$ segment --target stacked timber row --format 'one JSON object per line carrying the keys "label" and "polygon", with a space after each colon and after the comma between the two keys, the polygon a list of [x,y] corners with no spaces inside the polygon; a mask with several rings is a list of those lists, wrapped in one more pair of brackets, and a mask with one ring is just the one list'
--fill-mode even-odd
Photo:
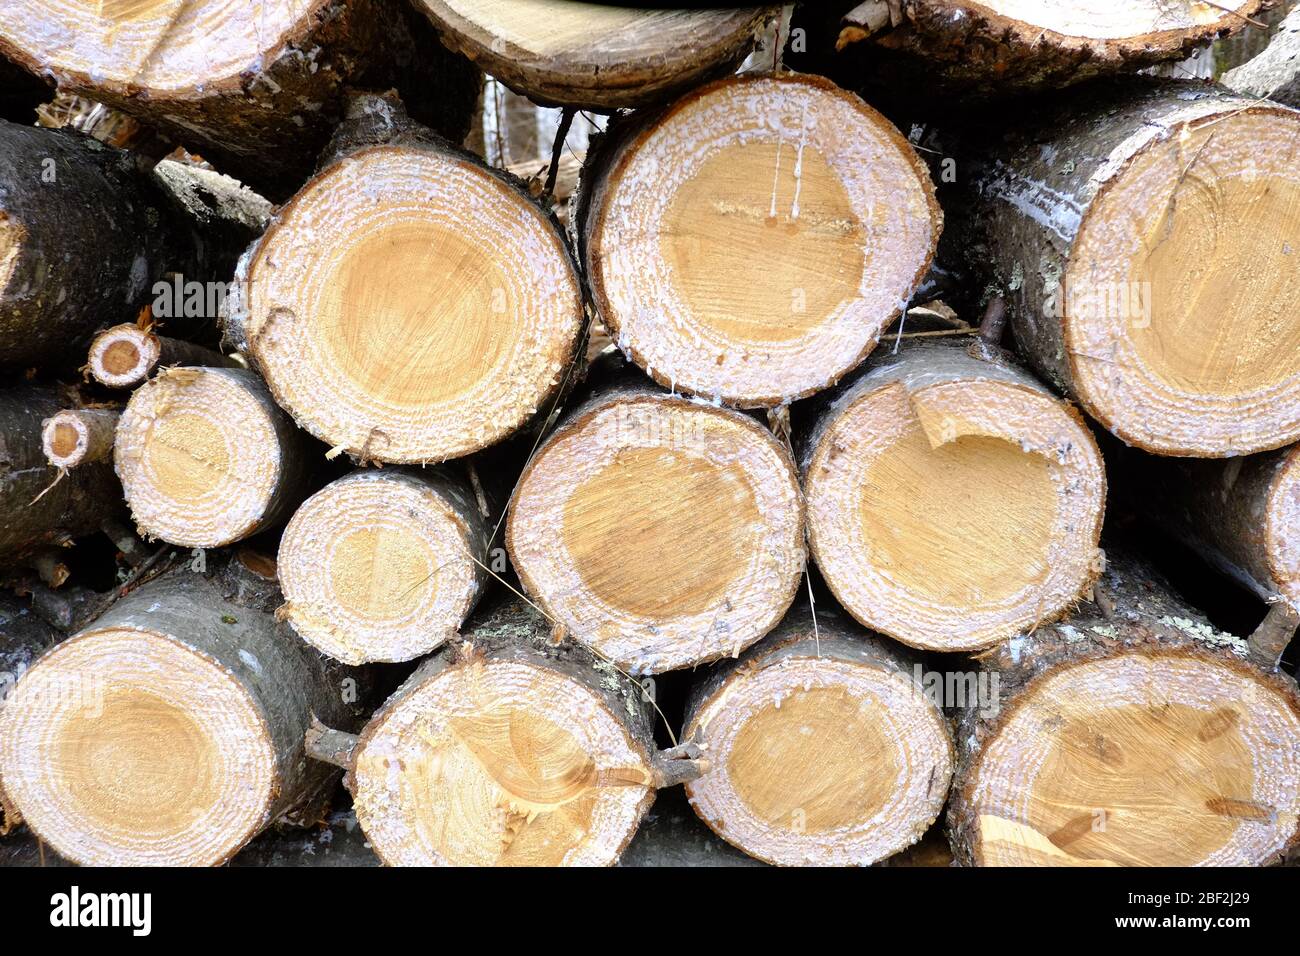
{"label": "stacked timber row", "polygon": [[349,691],[362,686],[286,635],[263,605],[236,602],[219,579],[179,569],[130,593],[88,628],[58,644],[29,667],[0,710],[0,768],[7,819],[22,819],[63,858],[86,865],[215,865],[223,862],[274,821],[299,817],[311,822],[338,779],[328,766],[305,759],[304,736],[315,718],[343,728],[354,726]]}
{"label": "stacked timber row", "polygon": [[1216,630],[1138,562],[1114,557],[1092,601],[1066,622],[1047,626],[1003,644],[985,662],[990,687],[996,677],[1000,703],[991,708],[974,703],[964,708],[955,733],[961,756],[947,818],[957,860],[968,865],[1134,866],[1263,865],[1274,861],[1296,842],[1300,829],[1300,698],[1294,681],[1250,663],[1248,643]]}
{"label": "stacked timber row", "polygon": [[329,730],[311,735],[310,750],[316,757],[347,767],[358,820],[377,854],[389,865],[610,865],[617,861],[660,787],[678,784],[700,772],[689,748],[660,752],[654,744],[651,699],[636,682],[573,642],[555,638],[546,619],[520,601],[489,609],[464,631],[463,641],[433,653],[382,707],[358,737]]}
{"label": "stacked timber row", "polygon": [[218,168],[281,200],[305,181],[343,110],[345,91],[350,86],[403,89],[416,115],[456,141],[464,138],[480,84],[479,72],[464,60],[450,55],[437,41],[429,24],[405,3],[392,0],[317,0],[248,4],[211,0],[187,3],[179,13],[168,4],[48,4],[41,0],[12,0],[0,12],[0,54],[57,83],[61,91],[81,95],[139,118],[186,148],[211,159]]}
{"label": "stacked timber row", "polygon": [[983,285],[993,285],[1007,296],[1010,326],[1018,347],[1039,374],[1078,401],[1088,414],[1128,444],[1162,455],[1219,458],[1277,448],[1300,438],[1300,327],[1291,304],[1300,290],[1293,254],[1300,245],[1300,189],[1294,174],[1294,144],[1300,133],[1300,112],[1278,104],[1181,82],[1088,90],[1068,102],[1070,122],[1062,124],[1059,104],[1048,118],[1024,119],[985,148],[972,150],[952,226],[970,266]]}

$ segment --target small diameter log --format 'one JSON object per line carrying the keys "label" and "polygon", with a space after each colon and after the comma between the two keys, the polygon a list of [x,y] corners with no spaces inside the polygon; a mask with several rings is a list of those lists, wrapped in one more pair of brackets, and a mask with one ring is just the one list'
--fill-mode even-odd
{"label": "small diameter log", "polygon": [[1300,134],[1300,112],[1267,102],[1236,97],[1203,85],[1165,82],[1083,93],[1038,120],[1021,119],[992,149],[968,158],[964,210],[952,213],[957,234],[988,245],[970,258],[1007,296],[1011,327],[1018,345],[1040,373],[1076,398],[1089,414],[1127,443],[1163,455],[1215,458],[1251,453],[1285,445],[1300,436],[1300,318],[1289,305],[1300,292],[1300,273],[1294,257],[1300,246],[1300,185],[1294,174],[1294,146]]}
{"label": "small diameter log", "polygon": [[1223,85],[1245,96],[1267,98],[1294,107],[1300,107],[1300,8],[1296,8],[1284,19],[1266,49],[1248,62],[1227,72],[1222,78]]}
{"label": "small diameter log", "polygon": [[332,658],[351,664],[410,661],[453,639],[487,583],[489,529],[471,487],[447,469],[357,471],[330,484],[303,503],[288,524],[279,544],[278,571],[287,602],[279,613],[303,639]]}
{"label": "small diameter log", "polygon": [[1242,458],[1214,460],[1174,460],[1132,455],[1124,463],[1134,471],[1128,484],[1133,506],[1203,556],[1209,562],[1270,603],[1281,600],[1300,612],[1300,445]]}
{"label": "small diameter log", "polygon": [[506,543],[513,565],[530,596],[578,640],[633,674],[657,673],[733,656],[775,627],[796,595],[804,565],[802,500],[790,455],[764,426],[743,413],[666,394],[648,384],[621,382],[600,391],[572,412],[538,450],[521,476],[509,509]]}
{"label": "small diameter log", "polygon": [[979,679],[1000,698],[998,707],[967,703],[956,734],[961,756],[949,808],[950,839],[959,862],[967,865],[1178,866],[1267,865],[1297,841],[1300,806],[1300,695],[1293,680],[1250,664],[1246,642],[1217,631],[1141,566],[1113,555],[1110,567],[1096,587],[1098,603],[1085,603],[1068,622],[1045,626],[998,647]]}
{"label": "small diameter log", "polygon": [[241,265],[242,293],[232,306],[227,341],[250,357],[280,402],[308,432],[359,460],[404,463],[439,461],[476,451],[516,431],[558,393],[576,354],[584,319],[581,286],[557,224],[512,179],[440,141],[407,118],[400,104],[381,97],[359,97],[334,149],[335,156],[283,209]]}
{"label": "small diameter log", "polygon": [[265,201],[228,179],[207,171],[167,161],[146,172],[138,158],[79,133],[0,123],[0,180],[6,187],[0,198],[0,369],[73,364],[95,330],[134,317],[150,299],[153,282],[170,270],[197,281],[229,281],[238,255],[261,230],[268,208]]}
{"label": "small diameter log", "polygon": [[863,359],[927,273],[943,220],[926,167],[895,128],[858,98],[817,77],[783,75],[734,77],[698,89],[665,110],[615,130],[584,172],[578,219],[579,242],[599,314],[619,348],[664,386],[747,407],[778,405],[828,387]]}
{"label": "small diameter log", "polygon": [[302,738],[314,717],[347,725],[352,718],[343,701],[348,689],[329,677],[319,657],[279,629],[270,614],[226,601],[215,582],[185,570],[154,580],[123,598],[93,625],[48,652],[21,678],[0,715],[0,772],[7,795],[35,833],[62,856],[82,865],[216,865],[224,862],[266,826],[315,801],[338,780],[329,767],[305,758]]}
{"label": "small diameter log", "polygon": [[181,368],[165,370],[134,392],[120,419],[113,458],[129,507],[142,534],[187,547],[218,547],[238,541],[288,518],[305,494],[309,452],[304,437],[272,399],[265,385],[255,373],[244,369]]}
{"label": "small diameter log", "polygon": [[424,10],[448,46],[465,55],[511,88],[540,104],[607,111],[662,103],[708,79],[732,72],[752,49],[765,24],[777,15],[776,7],[652,10],[561,0],[416,0],[416,7]]}
{"label": "small diameter log", "polygon": [[158,335],[133,323],[116,325],[96,336],[90,346],[87,364],[88,371],[95,380],[110,388],[134,388],[153,374],[157,368],[177,366],[206,367],[237,367],[237,363],[216,351],[194,343]]}
{"label": "small diameter log", "polygon": [[221,169],[279,200],[293,192],[307,177],[342,112],[346,88],[403,89],[421,119],[457,141],[465,136],[481,82],[477,68],[443,48],[430,24],[401,0],[278,0],[254,4],[224,0],[188,0],[181,11],[166,1],[52,4],[43,0],[10,0],[0,11],[0,52],[39,75],[54,78],[62,92],[79,94],[143,120]]}
{"label": "small diameter log", "polygon": [[52,390],[32,387],[0,388],[0,567],[16,564],[96,530],[104,522],[122,511],[121,490],[107,461],[91,462],[61,476],[59,469],[47,462],[43,447],[43,422],[66,407],[67,398]]}
{"label": "small diameter log", "polygon": [[47,461],[55,468],[73,468],[86,463],[110,460],[120,410],[115,408],[62,409],[42,423],[42,448]]}
{"label": "small diameter log", "polygon": [[654,750],[651,706],[640,687],[573,641],[553,641],[551,624],[520,601],[478,615],[457,647],[445,646],[430,656],[389,700],[359,736],[341,744],[324,733],[312,751],[349,765],[356,815],[376,853],[389,865],[611,865],[617,861],[659,788],[697,773],[694,762]]}
{"label": "small diameter log", "polygon": [[801,466],[808,505],[808,539],[820,572],[847,611],[865,625],[915,647],[943,651],[983,649],[1060,615],[1080,597],[1100,569],[1098,545],[1105,498],[1105,474],[1100,452],[1080,416],[1030,376],[1006,361],[977,359],[959,344],[917,339],[894,355],[873,357],[866,374],[821,411],[802,442]]}
{"label": "small diameter log", "polygon": [[[853,8],[843,20],[835,44],[838,55],[830,54],[836,78],[864,80],[874,85],[924,89],[932,95],[994,97],[1017,91],[1059,88],[1098,76],[1136,71],[1164,61],[1184,59],[1194,48],[1225,34],[1246,29],[1264,0],[1174,3],[1163,0],[1107,0],[1082,4],[1074,0],[894,0],[854,5],[841,2],[840,9]],[[868,15],[884,7],[884,17]]]}
{"label": "small diameter log", "polygon": [[916,843],[935,820],[946,799],[954,761],[953,743],[940,706],[926,697],[913,670],[920,668],[896,646],[862,632],[838,616],[818,611],[816,621],[803,604],[771,634],[736,660],[719,666],[694,688],[687,705],[684,739],[702,747],[709,770],[685,787],[695,811],[718,835],[758,859],[781,865],[869,865]]}

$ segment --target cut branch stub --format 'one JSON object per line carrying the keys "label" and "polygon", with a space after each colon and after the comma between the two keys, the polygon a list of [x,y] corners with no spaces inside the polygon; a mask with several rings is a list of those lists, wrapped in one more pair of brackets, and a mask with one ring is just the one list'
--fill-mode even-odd
{"label": "cut branch stub", "polygon": [[1087,603],[1068,622],[1046,626],[1001,646],[985,663],[984,684],[1001,698],[995,708],[978,703],[964,707],[956,737],[962,756],[949,810],[950,836],[959,861],[976,865],[1170,866],[1267,864],[1296,842],[1300,817],[1300,693],[1291,677],[1269,673],[1249,662],[1247,642],[1217,631],[1144,569],[1114,553],[1098,589],[1106,592],[1111,614]]}
{"label": "cut branch stub", "polygon": [[1089,414],[1127,443],[1158,454],[1210,458],[1246,454],[1281,446],[1300,437],[1300,317],[1291,305],[1300,293],[1300,186],[1294,174],[1294,149],[1300,133],[1300,112],[1275,104],[1232,96],[1199,84],[1165,83],[1083,93],[1040,118],[1025,119],[984,153],[971,157],[968,202],[951,220],[989,250],[974,260],[1006,291],[1014,339],[1038,370],[1076,398]]}
{"label": "cut branch stub", "polygon": [[493,76],[538,103],[604,111],[660,103],[705,80],[733,70],[748,53],[764,23],[776,15],[776,8],[649,10],[564,0],[416,0],[451,48],[466,55]]}
{"label": "cut branch stub", "polygon": [[973,358],[958,344],[929,342],[905,346],[897,355],[874,358],[868,372],[821,413],[806,439],[801,465],[808,504],[809,544],[820,571],[846,610],[867,626],[918,648],[946,651],[983,649],[1060,614],[1082,594],[1100,569],[1098,545],[1105,495],[1105,474],[1099,450],[1080,417],[1019,368]]}
{"label": "cut branch stub", "polygon": [[200,0],[107,0],[92,3],[37,0],[7,0],[0,9],[0,51],[36,74],[54,79],[62,92],[79,94],[143,120],[225,171],[279,199],[304,182],[341,111],[346,88],[354,86],[404,89],[421,119],[457,141],[466,134],[481,80],[477,68],[443,48],[430,24],[399,0]]}
{"label": "cut branch stub", "polygon": [[632,673],[653,673],[691,666],[735,654],[774,627],[795,597],[804,563],[802,502],[791,458],[766,428],[745,414],[665,394],[647,385],[620,384],[598,393],[574,411],[538,451],[520,479],[509,510],[506,541],[513,565],[529,594],[577,639]]}
{"label": "cut branch stub", "polygon": [[724,79],[693,92],[664,111],[614,131],[583,177],[581,244],[597,307],[617,346],[663,385],[742,406],[770,406],[812,394],[834,383],[863,359],[921,281],[931,262],[943,219],[927,169],[897,130],[858,98],[817,77],[783,75]]}
{"label": "cut branch stub", "polygon": [[486,585],[488,531],[472,490],[464,481],[444,470],[408,471],[388,469],[357,472],[330,484],[303,503],[288,524],[280,542],[278,571],[287,604],[280,612],[298,634],[322,652],[347,664],[408,661],[424,655],[453,637]]}
{"label": "cut branch stub", "polygon": [[57,645],[25,673],[0,711],[0,771],[6,794],[34,832],[65,858],[84,865],[215,865],[226,861],[262,828],[315,800],[338,780],[332,768],[306,759],[302,739],[314,715],[346,727],[349,718],[341,687],[333,685],[317,656],[278,630],[270,614],[226,602],[211,581],[181,570],[129,593],[89,628]]}
{"label": "cut branch stub", "polygon": [[230,338],[251,356],[278,400],[308,432],[361,460],[401,463],[436,461],[462,456],[496,442],[522,426],[558,392],[575,355],[585,315],[579,281],[557,224],[513,182],[469,157],[405,126],[387,142],[348,151],[324,168],[283,209],[240,268],[247,297],[232,310]]}
{"label": "cut branch stub", "polygon": [[792,613],[774,632],[735,661],[720,666],[693,691],[687,710],[684,739],[702,745],[709,770],[685,787],[695,811],[718,835],[759,859],[782,865],[869,865],[914,844],[936,819],[946,799],[955,756],[948,727],[938,703],[926,698],[914,675],[912,661],[888,642],[872,637],[833,615],[818,611],[816,623],[805,605]]}
{"label": "cut branch stub", "polygon": [[97,335],[91,343],[87,365],[90,373],[99,383],[112,388],[133,388],[152,375],[158,367],[177,366],[235,367],[236,363],[218,352],[190,342],[159,336],[134,324],[127,323],[115,326]]}
{"label": "cut branch stub", "polygon": [[119,422],[114,453],[115,467],[140,533],[187,547],[216,547],[233,543],[287,518],[304,493],[307,450],[302,435],[275,403],[257,374],[244,369],[179,368],[166,370],[134,392]]}
{"label": "cut branch stub", "polygon": [[85,408],[81,409],[64,409],[44,421],[42,429],[42,447],[47,461],[55,468],[72,468],[87,462],[107,460],[112,451],[120,410],[115,408]]}
{"label": "cut branch stub", "polygon": [[616,862],[654,798],[654,749],[649,701],[634,683],[575,643],[552,644],[549,623],[519,602],[480,616],[465,630],[465,643],[437,650],[393,696],[361,734],[351,775],[357,818],[378,855],[389,865],[609,865]]}

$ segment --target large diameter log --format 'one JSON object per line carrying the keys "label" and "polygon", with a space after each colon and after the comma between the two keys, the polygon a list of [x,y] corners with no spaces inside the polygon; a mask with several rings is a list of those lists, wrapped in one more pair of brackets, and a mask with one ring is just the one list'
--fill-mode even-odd
{"label": "large diameter log", "polygon": [[1242,458],[1211,460],[1175,460],[1133,455],[1124,463],[1132,469],[1129,487],[1143,515],[1152,519],[1220,569],[1270,603],[1282,600],[1300,613],[1300,445]]}
{"label": "large diameter log", "polygon": [[47,462],[43,449],[43,423],[65,408],[66,398],[52,390],[32,387],[0,388],[0,566],[28,559],[42,549],[64,545],[73,538],[96,531],[102,523],[117,516],[122,509],[121,490],[107,460],[86,464],[61,477],[59,468]]}
{"label": "large diameter log", "polygon": [[1105,473],[1098,447],[1078,414],[1026,373],[1000,356],[991,361],[971,356],[963,346],[918,339],[895,354],[873,356],[864,375],[821,411],[802,440],[801,470],[808,503],[808,540],[819,570],[844,607],[863,624],[917,648],[951,651],[983,649],[1060,615],[1086,590],[1100,568],[1098,545],[1105,500]]}
{"label": "large diameter log", "polygon": [[988,245],[970,257],[1008,296],[1010,323],[1018,345],[1040,373],[1075,397],[1089,414],[1127,443],[1165,456],[1224,457],[1276,448],[1300,437],[1300,320],[1289,304],[1300,291],[1294,251],[1300,248],[1300,187],[1294,175],[1294,145],[1300,133],[1300,112],[1275,104],[1236,97],[1199,84],[1159,83],[1114,92],[1093,90],[1033,121],[1023,118],[990,149],[965,162],[966,206],[953,217],[956,233]]}
{"label": "large diameter log", "polygon": [[567,0],[417,0],[447,45],[470,58],[488,73],[539,104],[608,111],[662,103],[704,81],[734,70],[751,50],[764,24],[776,16],[777,8],[756,6],[738,9],[641,9]]}
{"label": "large diameter log", "polygon": [[277,568],[287,602],[280,612],[299,636],[330,657],[349,664],[408,661],[425,655],[454,637],[486,586],[489,530],[472,488],[447,469],[407,470],[359,471],[333,482],[304,502],[287,525],[280,543]]}
{"label": "large diameter log", "polygon": [[236,367],[235,362],[218,352],[198,344],[160,335],[135,323],[123,323],[101,332],[92,340],[88,354],[87,371],[97,381],[110,388],[133,388],[143,382],[159,368],[179,365],[201,367]]}
{"label": "large diameter log", "polygon": [[1086,603],[1068,622],[1045,626],[1003,645],[985,660],[984,687],[999,700],[971,702],[964,708],[957,734],[961,757],[949,809],[950,836],[958,861],[970,865],[1174,866],[1267,864],[1296,842],[1300,816],[1300,694],[1291,678],[1266,672],[1248,661],[1246,642],[1217,631],[1138,564],[1114,560],[1097,587],[1099,603]]}
{"label": "large diameter log", "polygon": [[287,519],[306,493],[310,453],[304,437],[273,400],[264,383],[249,369],[177,368],[161,373],[134,392],[118,423],[113,462],[140,533],[186,547],[216,547],[230,544]]}
{"label": "large diameter log", "polygon": [[7,797],[37,835],[68,860],[89,865],[213,865],[223,863],[266,826],[319,799],[338,780],[329,767],[305,758],[303,738],[314,717],[347,726],[352,718],[345,701],[349,689],[329,676],[320,658],[282,631],[267,612],[225,601],[216,582],[185,570],[155,580],[126,596],[92,626],[58,645],[27,671],[0,712],[0,772]]}
{"label": "large diameter log", "polygon": [[231,309],[229,340],[253,359],[279,401],[307,431],[360,460],[404,463],[439,461],[477,451],[517,430],[559,392],[575,356],[584,319],[580,282],[557,225],[510,177],[445,144],[407,119],[399,104],[376,97],[360,98],[333,159],[284,207],[241,265],[242,293]]}
{"label": "large diameter log", "polygon": [[79,94],[143,120],[228,173],[280,200],[306,180],[342,111],[346,88],[403,89],[420,118],[457,141],[465,136],[481,81],[477,68],[443,48],[430,25],[400,0],[283,0],[253,4],[223,0],[198,0],[179,6],[169,2],[87,4],[38,0],[13,0],[0,9],[0,51],[39,75],[53,77],[63,92]]}
{"label": "large diameter log", "polygon": [[[1189,53],[1219,36],[1246,29],[1265,0],[1171,3],[1166,0],[1102,0],[1083,4],[1072,0],[882,0],[860,3],[843,0],[837,10],[848,12],[830,32],[836,52],[824,49],[809,51],[842,83],[864,83],[889,95],[906,96],[919,89],[932,95],[991,98],[1014,92],[1059,88],[1098,76],[1136,71],[1163,62],[1184,59]],[[829,18],[834,14],[810,4],[811,16]]]}
{"label": "large diameter log", "polygon": [[815,618],[804,604],[761,642],[736,659],[719,666],[694,688],[687,706],[684,739],[701,746],[709,765],[705,774],[685,786],[694,810],[719,836],[757,858],[781,865],[869,865],[917,842],[938,815],[946,799],[954,761],[953,743],[941,708],[923,693],[915,662],[891,643],[868,635],[832,613],[818,612]]}
{"label": "large diameter log", "polygon": [[764,426],[743,413],[663,393],[651,385],[623,382],[599,391],[571,413],[532,458],[519,481],[509,509],[506,544],[521,582],[532,598],[577,639],[628,671],[641,674],[684,668],[738,653],[776,625],[795,597],[804,565],[803,505],[790,455]]}
{"label": "large diameter log", "polygon": [[553,641],[551,624],[520,601],[480,614],[465,631],[462,644],[440,648],[420,666],[357,737],[317,733],[309,749],[349,766],[356,815],[377,855],[388,865],[610,865],[616,862],[654,798],[655,789],[694,773],[694,761],[673,759],[654,750],[650,704],[641,687],[572,641]]}
{"label": "large diameter log", "polygon": [[769,406],[806,396],[833,384],[871,351],[883,329],[900,313],[930,266],[943,219],[927,169],[897,129],[862,101],[821,78],[786,74],[726,79],[698,89],[667,109],[615,130],[584,173],[578,239],[600,316],[620,349],[664,386],[743,406]]}
{"label": "large diameter log", "polygon": [[1245,96],[1268,98],[1295,107],[1300,107],[1300,8],[1296,8],[1283,20],[1267,48],[1257,56],[1246,63],[1227,72],[1222,78],[1222,84]]}
{"label": "large diameter log", "polygon": [[79,133],[0,123],[0,181],[6,185],[0,197],[0,368],[58,364],[74,368],[96,328],[132,319],[150,299],[153,282],[170,269],[196,281],[230,281],[237,257],[263,226],[268,208],[265,201],[222,176],[169,161],[146,172],[135,158]]}

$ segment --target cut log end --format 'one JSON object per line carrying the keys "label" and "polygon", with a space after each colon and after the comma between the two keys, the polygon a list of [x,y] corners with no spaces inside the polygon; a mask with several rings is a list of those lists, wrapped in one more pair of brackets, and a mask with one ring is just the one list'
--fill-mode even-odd
{"label": "cut log end", "polygon": [[114,409],[68,409],[59,412],[44,421],[42,431],[42,447],[47,460],[53,466],[59,468],[72,468],[87,462],[103,460],[109,457],[113,448],[115,431],[120,413]]}
{"label": "cut log end", "polygon": [[978,650],[1057,617],[1078,599],[1099,571],[1098,543],[1106,484],[1100,452],[1079,418],[1039,388],[1008,380],[980,379],[978,367],[963,378],[908,386],[898,379],[869,377],[832,406],[810,449],[805,469],[810,545],[822,573],[845,608],[864,624],[914,647],[941,651]]}
{"label": "cut log end", "polygon": [[633,673],[658,673],[737,654],[773,628],[793,600],[803,567],[802,502],[792,462],[770,433],[748,416],[647,390],[598,397],[576,411],[536,455],[519,483],[510,511],[506,542],[525,587],[573,636]]}
{"label": "cut log end", "polygon": [[[707,773],[685,786],[695,811],[718,835],[759,859],[780,865],[870,865],[915,843],[935,820],[945,802],[954,762],[952,743],[941,710],[923,696],[909,673],[862,652],[851,639],[823,633],[827,647],[819,647],[811,625],[803,626],[798,651],[778,650],[741,662],[694,711],[685,737],[706,744]],[[831,652],[835,641],[845,646]]]}
{"label": "cut log end", "polygon": [[[576,275],[557,229],[531,200],[496,175],[457,155],[430,148],[382,146],[364,149],[333,164],[301,191],[270,229],[248,264],[249,302],[242,326],[254,359],[279,400],[310,433],[360,459],[400,462],[440,461],[484,448],[523,425],[559,387],[574,355],[583,322],[582,298]],[[320,242],[323,229],[338,241]]]}
{"label": "cut log end", "polygon": [[1172,135],[1160,137],[1143,128],[1114,155],[1127,161],[1103,186],[1080,223],[1063,282],[1065,347],[1076,394],[1091,414],[1127,442],[1155,453],[1199,457],[1225,457],[1279,447],[1300,436],[1300,325],[1289,305],[1300,293],[1300,189],[1293,170],[1294,145],[1300,133],[1300,113],[1276,105],[1225,99],[1187,107],[1187,120],[1171,124]]}
{"label": "cut log end", "polygon": [[643,746],[630,736],[622,719],[586,686],[548,668],[513,660],[471,661],[450,667],[411,691],[367,729],[359,745],[354,773],[356,814],[377,854],[389,865],[609,865],[617,861],[653,798],[652,769]]}
{"label": "cut log end", "polygon": [[272,802],[277,760],[259,707],[222,665],[162,635],[106,627],[69,640],[39,661],[16,685],[4,709],[0,739],[0,771],[8,796],[20,806],[31,828],[67,858],[84,865],[208,865],[224,861],[262,827]]}
{"label": "cut log end", "polygon": [[619,347],[663,384],[742,406],[776,405],[826,388],[863,359],[922,279],[933,256],[942,220],[927,169],[897,130],[862,101],[819,78],[787,75],[728,79],[697,90],[613,149],[592,187],[585,228],[585,255],[599,311]]}
{"label": "cut log end", "polygon": [[965,778],[966,817],[974,823],[966,837],[973,862],[982,865],[1178,866],[1266,864],[1295,839],[1300,811],[1300,749],[1275,742],[1300,740],[1300,705],[1259,672],[1225,659],[1155,649],[1055,669],[1028,687],[1005,713]]}
{"label": "cut log end", "polygon": [[275,418],[280,414],[256,376],[247,371],[188,368],[176,368],[161,374],[135,391],[120,420],[115,450],[115,467],[140,532],[186,547],[218,547],[245,538],[261,526],[276,503],[293,448],[287,448]]}
{"label": "cut log end", "polygon": [[147,378],[159,361],[161,350],[158,338],[133,324],[122,324],[114,327],[100,334],[92,341],[88,358],[88,368],[92,376],[103,385],[115,388],[132,388]]}
{"label": "cut log end", "polygon": [[281,613],[299,635],[328,656],[350,664],[409,661],[426,654],[453,637],[480,594],[483,576],[478,563],[485,561],[485,535],[475,511],[468,516],[450,491],[419,474],[387,471],[362,472],[337,480],[306,501],[290,521],[281,540],[277,566],[287,604]]}

